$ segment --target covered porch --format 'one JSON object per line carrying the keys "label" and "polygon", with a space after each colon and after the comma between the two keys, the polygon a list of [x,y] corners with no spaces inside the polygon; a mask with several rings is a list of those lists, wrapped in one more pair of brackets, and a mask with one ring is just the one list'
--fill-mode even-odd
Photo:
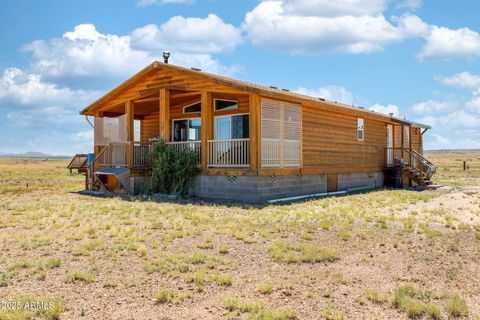
{"label": "covered porch", "polygon": [[160,88],[140,92],[139,97],[128,99],[96,113],[94,129],[95,133],[95,159],[93,165],[94,172],[107,167],[126,167],[136,170],[149,170],[151,166],[146,155],[156,141],[164,140],[178,151],[188,148],[196,154],[203,173],[227,169],[256,170],[258,166],[258,146],[257,141],[259,127],[257,114],[260,107],[260,98],[253,94],[232,92]]}

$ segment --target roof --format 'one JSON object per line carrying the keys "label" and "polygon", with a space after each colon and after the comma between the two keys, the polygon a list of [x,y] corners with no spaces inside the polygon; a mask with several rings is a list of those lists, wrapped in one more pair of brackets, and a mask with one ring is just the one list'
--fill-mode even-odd
{"label": "roof", "polygon": [[193,68],[187,68],[155,61],[114,89],[81,111],[81,114],[87,114],[93,108],[106,100],[119,94],[130,85],[146,76],[152,71],[159,68],[168,69],[178,71],[183,73],[202,76],[209,80],[244,91],[266,95],[274,95],[280,98],[303,100],[312,102],[319,106],[334,106],[345,111],[353,111],[363,113],[366,115],[373,115],[381,117],[386,120],[408,124],[428,129],[432,128],[428,125],[403,119],[367,109],[357,106],[349,105],[337,102],[329,101],[323,98],[313,97],[282,89],[257,84],[245,81],[235,79],[206,72]]}

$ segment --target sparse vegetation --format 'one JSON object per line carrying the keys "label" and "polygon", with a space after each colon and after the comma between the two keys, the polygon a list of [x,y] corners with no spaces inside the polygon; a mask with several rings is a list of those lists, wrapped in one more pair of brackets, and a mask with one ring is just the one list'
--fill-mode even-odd
{"label": "sparse vegetation", "polygon": [[258,291],[261,293],[267,295],[272,293],[273,291],[273,285],[268,283],[260,285],[259,284]]}
{"label": "sparse vegetation", "polygon": [[72,283],[78,281],[89,283],[94,281],[95,277],[94,275],[88,272],[75,271],[68,274],[66,281],[67,282]]}
{"label": "sparse vegetation", "polygon": [[406,285],[400,287],[395,290],[395,294],[393,303],[395,307],[405,312],[409,318],[416,318],[424,315],[428,316],[433,319],[440,319],[441,317],[440,308],[436,304],[430,303],[433,297],[433,293],[429,291],[423,291],[416,288],[410,285]]}
{"label": "sparse vegetation", "polygon": [[464,299],[463,299],[457,294],[455,294],[450,297],[449,298],[446,306],[446,310],[449,317],[454,318],[460,317],[469,315],[468,314],[468,308],[466,303]]}
{"label": "sparse vegetation", "polygon": [[50,320],[59,320],[64,308],[62,300],[55,298],[45,298],[34,296],[20,296],[7,301],[10,303],[9,307],[2,307],[0,310],[0,319],[11,320],[35,319]]}
{"label": "sparse vegetation", "polygon": [[283,241],[279,241],[268,248],[268,252],[272,260],[279,262],[294,263],[305,263],[328,262],[332,262],[337,260],[340,258],[340,254],[336,251],[332,249],[304,243],[294,245]]}
{"label": "sparse vegetation", "polygon": [[164,304],[171,303],[178,304],[182,303],[185,299],[189,298],[192,296],[190,294],[176,291],[168,289],[160,289],[155,295],[155,302],[158,304]]}
{"label": "sparse vegetation", "polygon": [[264,307],[261,303],[256,302],[244,301],[234,298],[225,298],[224,301],[224,307],[232,313],[233,313],[233,316],[238,315],[245,313],[249,314],[249,318],[253,319],[266,320],[287,320],[296,319],[295,311],[287,310],[277,310],[273,311]]}
{"label": "sparse vegetation", "polygon": [[[449,172],[441,171],[438,177],[460,181],[452,192],[434,191],[382,190],[336,198],[324,198],[281,205],[254,206],[242,204],[187,200],[157,202],[141,197],[124,197],[106,198],[85,196],[75,193],[84,187],[84,176],[68,174],[64,162],[0,160],[0,287],[4,300],[14,299],[18,292],[31,293],[37,297],[62,296],[66,307],[60,315],[66,319],[89,318],[94,311],[97,318],[107,318],[111,312],[110,308],[88,309],[89,305],[118,303],[118,316],[125,318],[133,316],[124,301],[142,306],[137,316],[145,318],[152,314],[167,314],[173,318],[190,318],[192,311],[200,317],[220,317],[262,319],[326,319],[391,318],[396,315],[424,318],[475,318],[480,312],[477,274],[480,225],[480,192],[464,192],[461,186],[479,178],[450,168]],[[412,290],[399,290],[399,281],[412,283]],[[221,303],[226,295],[237,296],[230,305]],[[44,319],[43,315],[34,314],[31,319]],[[0,312],[0,319],[11,319]]]}

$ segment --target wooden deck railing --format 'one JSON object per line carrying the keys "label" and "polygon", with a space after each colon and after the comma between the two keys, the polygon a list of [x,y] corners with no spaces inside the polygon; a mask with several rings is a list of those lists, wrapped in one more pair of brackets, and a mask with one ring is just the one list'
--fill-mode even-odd
{"label": "wooden deck railing", "polygon": [[208,140],[208,167],[249,167],[249,146],[250,142],[249,139],[230,139],[226,140]]}
{"label": "wooden deck railing", "polygon": [[188,149],[192,151],[196,155],[199,166],[201,162],[201,141],[183,141],[181,142],[167,142],[167,145],[168,144],[174,147],[174,148],[177,153],[178,154],[184,150]]}
{"label": "wooden deck railing", "polygon": [[[122,142],[120,143],[111,143],[104,147],[97,155],[92,163],[92,171],[96,172],[105,168],[112,167],[129,167],[137,169],[148,169],[152,167],[147,155],[152,149],[152,143],[130,142]],[[227,140],[208,140],[208,167],[236,167],[240,168],[249,167],[250,152],[249,147],[250,142],[249,139],[231,139]],[[186,149],[192,150],[197,156],[199,166],[201,162],[201,141],[186,141],[184,142],[168,142],[178,153]]]}
{"label": "wooden deck railing", "polygon": [[426,180],[430,180],[432,176],[436,171],[436,166],[432,162],[427,159],[421,154],[416,151],[409,148],[403,148],[386,148],[386,154],[387,166],[400,166],[411,169],[415,170],[421,174],[422,179]]}
{"label": "wooden deck railing", "polygon": [[131,166],[137,168],[147,168],[151,167],[151,164],[148,158],[148,152],[151,151],[152,144],[149,143],[135,142],[132,144],[133,148],[132,152],[133,154]]}

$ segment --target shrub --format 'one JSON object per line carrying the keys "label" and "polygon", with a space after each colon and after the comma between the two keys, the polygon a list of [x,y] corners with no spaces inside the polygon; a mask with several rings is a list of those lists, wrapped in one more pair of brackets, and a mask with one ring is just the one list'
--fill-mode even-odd
{"label": "shrub", "polygon": [[61,265],[61,259],[59,258],[53,257],[55,258],[48,258],[50,259],[46,260],[45,265],[48,269],[50,269],[58,267]]}
{"label": "shrub", "polygon": [[172,146],[162,140],[153,145],[153,150],[147,155],[153,164],[152,180],[147,192],[152,193],[156,193],[173,194],[184,197],[187,195],[195,177],[199,174],[198,158],[194,152],[188,148],[182,148],[179,152]]}
{"label": "shrub", "polygon": [[449,317],[453,318],[460,317],[468,315],[468,308],[466,303],[464,299],[463,299],[459,296],[455,294],[450,297],[448,301],[446,306],[446,310],[449,316]]}
{"label": "shrub", "polygon": [[259,292],[266,295],[267,294],[271,294],[273,291],[273,286],[270,284],[263,284],[259,286],[258,289]]}
{"label": "shrub", "polygon": [[340,254],[336,251],[325,247],[320,247],[310,244],[301,244],[293,245],[283,241],[279,241],[267,249],[271,259],[277,262],[298,263],[334,262],[340,258]]}
{"label": "shrub", "polygon": [[78,281],[80,281],[88,283],[93,282],[95,278],[93,274],[85,272],[81,272],[77,271],[78,272],[73,272],[68,275],[66,281],[66,282],[71,283]]}
{"label": "shrub", "polygon": [[428,291],[422,291],[409,285],[405,285],[400,287],[395,290],[395,294],[393,303],[396,308],[401,310],[405,312],[409,318],[415,318],[419,317],[423,315],[427,315],[433,319],[439,319],[441,318],[439,306],[429,303],[432,293]]}
{"label": "shrub", "polygon": [[184,293],[167,289],[160,289],[155,295],[155,302],[158,304],[165,304],[170,303],[179,304],[188,298],[191,298],[191,295],[187,293]]}
{"label": "shrub", "polygon": [[8,286],[11,282],[15,274],[13,273],[15,272],[5,272],[1,274],[0,275],[0,287]]}
{"label": "shrub", "polygon": [[248,319],[269,320],[290,320],[297,319],[294,311],[290,310],[283,310],[273,311],[266,308],[260,303],[256,302],[246,301],[240,300],[236,298],[224,298],[224,308],[238,316],[242,313],[246,313],[249,315]]}
{"label": "shrub", "polygon": [[343,320],[344,318],[344,313],[343,311],[336,308],[332,305],[328,305],[326,309],[320,312],[320,316],[324,319],[329,320]]}

